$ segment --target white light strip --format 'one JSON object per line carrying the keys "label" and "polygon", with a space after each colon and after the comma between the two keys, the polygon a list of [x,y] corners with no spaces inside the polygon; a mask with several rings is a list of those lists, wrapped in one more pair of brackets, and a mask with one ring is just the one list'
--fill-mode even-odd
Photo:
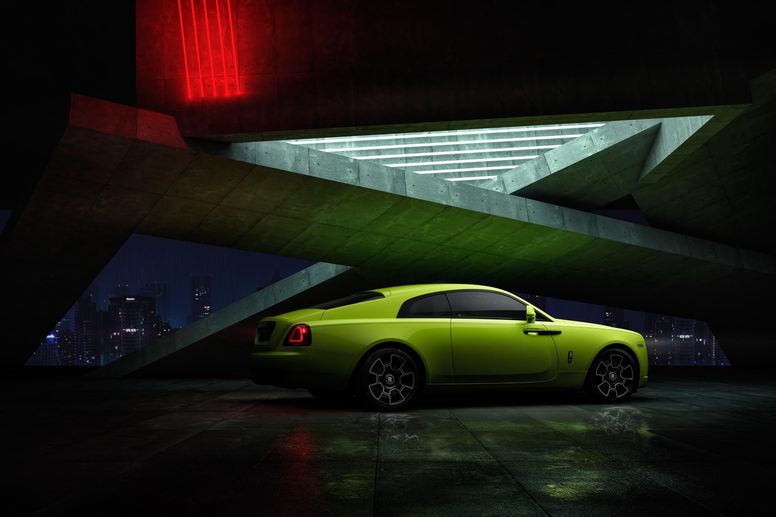
{"label": "white light strip", "polygon": [[488,175],[490,176],[474,176],[470,177],[450,178],[444,178],[448,181],[455,182],[466,181],[483,180],[487,180],[496,179],[497,177],[498,176],[494,176]]}
{"label": "white light strip", "polygon": [[519,132],[542,131],[577,129],[585,129],[601,127],[605,123],[588,123],[586,124],[576,124],[545,126],[533,126],[501,128],[497,128],[474,130],[458,130],[429,132],[407,133],[345,137],[332,137],[316,139],[310,139],[290,140],[286,143],[297,145],[309,145],[325,143],[342,143],[366,141],[376,141],[400,139],[407,139],[430,138],[445,136],[466,136],[484,134],[515,133]]}
{"label": "white light strip", "polygon": [[553,145],[514,147],[481,149],[473,150],[449,151],[442,151],[419,153],[407,153],[388,155],[379,155],[357,156],[352,158],[358,160],[373,160],[396,159],[432,156],[445,156],[471,154],[489,154],[507,152],[536,150],[547,149],[553,149],[561,146],[561,144],[555,144]]}
{"label": "white light strip", "polygon": [[524,141],[553,140],[570,140],[582,136],[582,134],[569,134],[567,135],[537,136],[526,137],[506,138],[483,140],[465,140],[449,142],[438,142],[407,144],[396,144],[380,146],[370,146],[347,148],[348,147],[320,149],[321,151],[333,153],[346,153],[364,151],[427,147],[458,146],[467,145],[477,145]]}
{"label": "white light strip", "polygon": [[408,163],[387,163],[382,165],[389,167],[410,167],[436,165],[446,165],[462,163],[498,162],[499,161],[512,161],[529,160],[537,158],[539,155],[532,155],[528,156],[514,156],[502,158],[482,158],[459,160],[432,161]]}
{"label": "white light strip", "polygon": [[503,170],[512,169],[516,166],[493,166],[491,167],[484,167],[462,168],[448,169],[428,170],[424,170],[412,171],[413,173],[418,174],[438,174],[456,172],[471,172],[475,171],[496,170]]}

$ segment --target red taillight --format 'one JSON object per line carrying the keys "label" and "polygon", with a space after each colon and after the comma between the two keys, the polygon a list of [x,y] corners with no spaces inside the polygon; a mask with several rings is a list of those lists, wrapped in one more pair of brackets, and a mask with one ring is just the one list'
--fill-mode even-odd
{"label": "red taillight", "polygon": [[286,345],[293,346],[309,346],[311,343],[311,330],[309,326],[304,324],[297,324],[292,327],[286,340]]}

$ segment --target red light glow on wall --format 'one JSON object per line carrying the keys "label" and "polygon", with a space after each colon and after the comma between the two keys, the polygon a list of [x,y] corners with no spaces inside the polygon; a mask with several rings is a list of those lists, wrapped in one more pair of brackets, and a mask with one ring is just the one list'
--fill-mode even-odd
{"label": "red light glow on wall", "polygon": [[186,95],[188,99],[219,98],[235,96],[241,93],[238,70],[238,61],[235,32],[235,22],[232,9],[232,0],[177,0],[185,75]]}

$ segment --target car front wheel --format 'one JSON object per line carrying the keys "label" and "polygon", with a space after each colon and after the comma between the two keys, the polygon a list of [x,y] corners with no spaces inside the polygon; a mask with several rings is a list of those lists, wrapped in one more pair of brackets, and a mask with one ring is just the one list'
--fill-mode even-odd
{"label": "car front wheel", "polygon": [[636,365],[634,360],[627,352],[617,349],[605,351],[598,355],[592,363],[588,378],[587,391],[592,398],[600,402],[614,402],[627,399],[633,392],[636,386]]}
{"label": "car front wheel", "polygon": [[406,408],[416,398],[421,388],[421,381],[420,368],[416,360],[403,350],[396,348],[384,348],[371,353],[363,363],[360,374],[361,380],[360,388],[362,399],[373,409],[381,411],[394,411]]}

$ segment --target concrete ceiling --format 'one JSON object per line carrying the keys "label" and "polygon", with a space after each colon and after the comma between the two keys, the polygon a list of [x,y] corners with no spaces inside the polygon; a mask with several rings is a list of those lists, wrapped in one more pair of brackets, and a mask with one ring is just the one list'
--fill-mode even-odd
{"label": "concrete ceiling", "polygon": [[[14,330],[11,341],[19,345],[4,348],[5,362],[22,362],[131,233],[142,233],[353,266],[365,278],[391,278],[393,283],[442,280],[479,282],[549,295],[713,320],[720,311],[719,297],[733,297],[745,289],[754,304],[769,304],[776,271],[776,260],[770,255],[605,217],[557,205],[439,179],[280,142],[221,145],[199,142],[195,151],[180,144],[180,139],[165,131],[131,132],[107,114],[128,109],[104,103],[95,111],[91,101],[74,101],[72,118],[30,202],[6,237],[1,254],[7,285],[19,297],[3,301],[3,313],[17,319],[36,311],[30,324]],[[99,112],[99,117],[86,117],[82,111]],[[146,119],[153,126],[167,119]]]}

